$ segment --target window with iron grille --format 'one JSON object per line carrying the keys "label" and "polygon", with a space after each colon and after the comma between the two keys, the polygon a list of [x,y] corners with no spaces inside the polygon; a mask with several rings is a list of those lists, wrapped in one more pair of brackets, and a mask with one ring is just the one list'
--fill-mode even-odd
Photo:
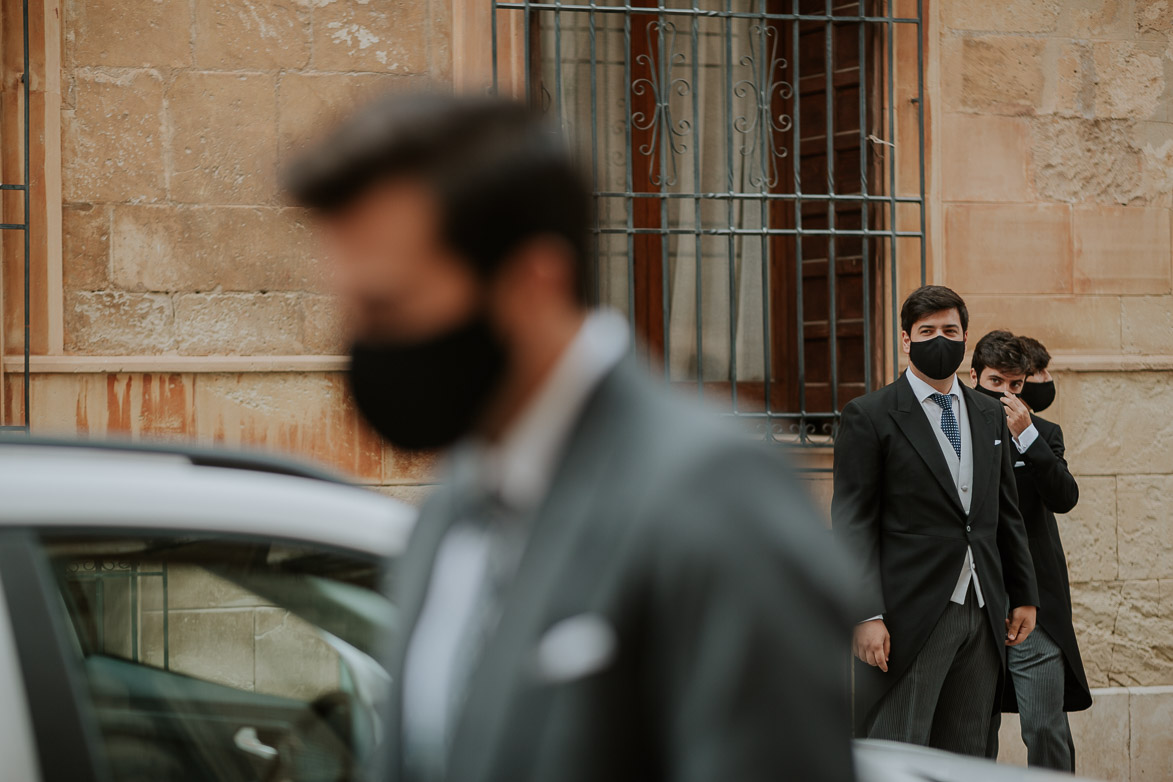
{"label": "window with iron grille", "polygon": [[[504,19],[522,31],[525,95],[560,121],[590,173],[597,204],[595,265],[597,301],[626,312],[647,350],[647,362],[675,385],[688,387],[772,439],[806,445],[831,443],[839,411],[851,399],[886,382],[886,370],[896,366],[896,252],[919,251],[924,278],[924,134],[920,4],[878,0],[628,0],[538,2],[494,0],[494,64]],[[902,29],[915,34],[914,122],[897,125],[894,42]],[[910,184],[898,172],[896,153],[917,155],[920,175]]]}

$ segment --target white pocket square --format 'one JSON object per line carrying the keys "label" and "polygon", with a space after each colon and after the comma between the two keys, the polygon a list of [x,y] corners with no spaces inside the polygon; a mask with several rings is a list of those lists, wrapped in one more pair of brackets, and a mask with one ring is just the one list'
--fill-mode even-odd
{"label": "white pocket square", "polygon": [[1019,467],[1025,466],[1025,462],[1023,461],[1016,461],[1013,466],[1016,468]]}
{"label": "white pocket square", "polygon": [[540,639],[536,651],[535,665],[537,677],[544,683],[562,683],[582,678],[602,670],[612,662],[616,654],[618,642],[614,629],[604,618],[596,614],[584,613],[564,619],[551,626]]}
{"label": "white pocket square", "polygon": [[1000,439],[995,439],[993,444],[995,445],[993,446],[998,446],[1002,444],[1002,440]]}

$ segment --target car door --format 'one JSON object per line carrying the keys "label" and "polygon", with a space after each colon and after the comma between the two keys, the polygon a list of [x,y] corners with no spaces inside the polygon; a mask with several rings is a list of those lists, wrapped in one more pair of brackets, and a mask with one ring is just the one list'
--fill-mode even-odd
{"label": "car door", "polygon": [[[187,780],[306,780],[338,782],[368,777],[382,741],[380,713],[391,683],[380,661],[394,631],[395,610],[385,591],[386,562],[369,554],[291,540],[184,532],[53,530],[5,532],[9,560],[19,557],[24,564],[3,580],[11,609],[14,577],[23,600],[38,604],[33,611],[12,610],[15,635],[30,637],[21,653],[31,711],[54,714],[52,720],[33,720],[43,779]],[[61,745],[83,757],[80,763],[59,763]],[[50,691],[43,690],[55,669],[59,684]],[[79,777],[77,766],[87,764],[92,771]]]}

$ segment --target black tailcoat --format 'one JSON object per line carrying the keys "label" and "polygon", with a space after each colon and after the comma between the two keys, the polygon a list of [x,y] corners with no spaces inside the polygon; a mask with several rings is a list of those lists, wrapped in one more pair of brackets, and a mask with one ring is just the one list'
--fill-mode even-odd
{"label": "black tailcoat", "polygon": [[882,614],[891,637],[889,672],[855,661],[855,720],[858,731],[877,702],[911,664],[949,602],[965,560],[967,544],[972,550],[991,631],[990,642],[996,644],[1004,665],[1005,606],[1039,605],[1035,576],[1023,523],[1018,510],[1013,465],[1016,454],[1002,404],[962,385],[972,437],[973,467],[971,512],[965,512],[933,428],[906,377],[851,402],[844,409],[834,451],[833,530],[857,559],[863,605],[857,621]]}
{"label": "black tailcoat", "polygon": [[[1040,435],[1019,459],[1021,463],[1015,470],[1021,511],[1035,568],[1040,597],[1038,623],[1062,650],[1066,668],[1064,708],[1067,712],[1090,708],[1092,700],[1072,622],[1072,610],[1067,565],[1055,515],[1069,512],[1078,502],[1078,484],[1067,467],[1062,431],[1059,425],[1033,415],[1032,420]],[[1016,712],[1018,708],[1012,681],[1007,679],[1002,710]]]}

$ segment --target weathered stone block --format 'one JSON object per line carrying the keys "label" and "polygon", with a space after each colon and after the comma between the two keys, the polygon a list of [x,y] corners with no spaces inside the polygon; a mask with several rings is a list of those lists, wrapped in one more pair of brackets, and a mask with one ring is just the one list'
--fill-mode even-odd
{"label": "weathered stone block", "polygon": [[1045,81],[1042,65],[1045,42],[1037,38],[1003,36],[949,37],[943,41],[944,88],[946,108],[981,111],[999,114],[1028,115],[1036,113],[1042,101]]}
{"label": "weathered stone block", "polygon": [[1135,27],[1132,17],[1132,0],[1076,0],[1076,2],[1066,2],[1058,31],[1072,38],[1093,39],[1130,39],[1135,37]]}
{"label": "weathered stone block", "polygon": [[1131,762],[1130,768],[1132,780],[1164,780],[1173,779],[1173,731],[1169,730],[1173,723],[1173,687],[1167,686],[1130,688]]}
{"label": "weathered stone block", "polygon": [[1171,584],[1154,579],[1141,581],[1123,581],[1121,593],[1121,606],[1113,631],[1111,684],[1127,686],[1138,685],[1145,686],[1160,685],[1173,680],[1173,594],[1169,594]]}
{"label": "weathered stone block", "polygon": [[1032,123],[1035,190],[1045,199],[1058,201],[1124,204],[1148,197],[1154,191],[1146,186],[1145,157],[1137,137],[1137,127],[1134,121],[1078,118],[1039,118]]}
{"label": "weathered stone block", "polygon": [[301,300],[304,314],[303,343],[305,351],[311,354],[342,355],[347,353],[344,320],[345,316],[337,299],[331,296],[323,296],[307,295]]}
{"label": "weathered stone block", "polygon": [[1141,33],[1154,33],[1167,37],[1173,28],[1173,4],[1166,0],[1136,0],[1135,13],[1137,28]]}
{"label": "weathered stone block", "polygon": [[1063,400],[1062,419],[1068,450],[1068,458],[1080,473],[1105,475],[1116,474],[1173,474],[1173,419],[1166,413],[1173,408],[1173,385],[1168,372],[1145,372],[1141,373],[1072,373],[1064,378],[1061,393]]}
{"label": "weathered stone block", "polygon": [[1097,117],[1147,119],[1154,116],[1160,106],[1166,84],[1163,59],[1163,52],[1159,49],[1146,50],[1131,42],[1104,41],[1093,43],[1093,55],[1097,77],[1094,83],[1095,113]]}
{"label": "weathered stone block", "polygon": [[300,69],[308,64],[310,50],[310,13],[306,3],[295,0],[267,0],[263,2],[232,0],[201,0],[195,4],[194,49],[196,66],[222,70],[254,68],[259,70],[282,69]]}
{"label": "weathered stone block", "polygon": [[77,71],[73,83],[73,108],[62,113],[64,200],[71,202],[153,201],[164,198],[163,125],[162,121],[163,89],[159,76],[153,72],[139,71],[114,75],[104,72]]}
{"label": "weathered stone block", "polygon": [[318,139],[355,107],[370,98],[403,82],[401,78],[380,74],[316,73],[286,73],[281,76],[278,87],[279,116],[280,120],[279,135],[281,154],[285,156],[310,141]]}
{"label": "weathered stone block", "polygon": [[1173,579],[1173,475],[1150,475],[1119,477],[1119,521],[1120,577],[1126,579],[1149,579],[1156,578]]}
{"label": "weathered stone block", "polygon": [[1101,688],[1093,691],[1093,705],[1089,710],[1068,714],[1076,750],[1076,773],[1083,777],[1110,782],[1129,782],[1130,712],[1130,695],[1128,690],[1120,688]]}
{"label": "weathered stone block", "polygon": [[[1028,294],[1071,293],[1072,264],[1069,210],[1067,206],[1046,204],[953,204],[946,207],[945,221],[946,241],[946,283],[964,294],[984,293]],[[1023,274],[1023,266],[1029,260],[1031,273]]]}
{"label": "weathered stone block", "polygon": [[88,205],[66,206],[62,208],[62,270],[64,287],[69,290],[102,290],[110,286],[110,208],[105,206]]}
{"label": "weathered stone block", "polygon": [[173,310],[170,298],[159,294],[134,294],[119,292],[66,292],[64,306],[64,335],[66,351],[74,353],[109,354],[158,354],[170,350],[175,343]]}
{"label": "weathered stone block", "polygon": [[286,355],[303,353],[300,297],[295,294],[270,293],[264,294],[195,293],[177,295],[174,300],[175,316],[176,348],[181,355]]}
{"label": "weathered stone block", "polygon": [[277,450],[319,460],[363,479],[377,482],[382,474],[382,446],[360,428],[358,415],[351,401],[345,378],[340,374],[314,373],[240,373],[201,375],[196,386],[194,400],[196,430],[201,440],[234,446],[246,445]]}
{"label": "weathered stone block", "polygon": [[190,392],[193,377],[181,374],[34,374],[30,386],[31,427],[37,432],[100,436],[112,435],[136,437],[166,438],[187,436],[191,430]]}
{"label": "weathered stone block", "polygon": [[1030,134],[1027,120],[993,115],[945,114],[940,138],[942,166],[942,196],[945,201],[1022,202],[1034,200],[1031,184],[1030,163]]}
{"label": "weathered stone block", "polygon": [[180,72],[166,90],[172,132],[169,151],[171,164],[170,193],[172,198],[180,202],[217,204],[259,204],[274,201],[276,190],[276,105],[274,76],[264,74],[237,74]]}
{"label": "weathered stone block", "polygon": [[1169,293],[1171,289],[1171,234],[1169,209],[1161,207],[1077,206],[1073,212],[1074,256],[1074,283],[1076,293]]}
{"label": "weathered stone block", "polygon": [[339,656],[329,644],[324,641],[311,625],[282,608],[257,609],[256,616],[255,641],[256,691],[269,694],[309,701],[320,695],[337,690],[339,685],[340,663]]}
{"label": "weathered stone block", "polygon": [[121,288],[133,291],[295,291],[316,290],[321,286],[320,269],[311,252],[312,246],[304,213],[298,210],[263,207],[183,207],[127,205],[114,208],[112,249],[114,282]]}
{"label": "weathered stone block", "polygon": [[1057,29],[1062,5],[1056,0],[1007,0],[1003,2],[992,2],[974,3],[964,2],[946,3],[941,6],[942,21],[946,27],[959,30],[982,32],[1041,33],[1053,32]]}
{"label": "weathered stone block", "polygon": [[1068,563],[1071,581],[1089,581],[1116,580],[1119,576],[1117,557],[1117,489],[1115,476],[1077,476],[1080,493],[1078,505],[1068,514],[1056,516]]}
{"label": "weathered stone block", "polygon": [[[254,686],[254,609],[220,611],[169,611],[168,628],[170,670],[251,692]],[[162,612],[143,613],[142,633],[144,661],[161,667],[163,661],[163,641]]]}
{"label": "weathered stone block", "polygon": [[1089,683],[1094,687],[1108,686],[1111,673],[1114,669],[1113,657],[1114,635],[1117,620],[1123,603],[1122,586],[1119,582],[1073,582],[1071,586],[1074,627]]}
{"label": "weathered stone block", "polygon": [[1122,338],[1124,351],[1128,353],[1157,354],[1168,354],[1173,348],[1173,296],[1128,296],[1121,299]]}
{"label": "weathered stone block", "polygon": [[351,72],[363,71],[403,74],[422,74],[428,70],[428,4],[407,0],[373,3],[360,0],[339,0],[315,7],[313,21],[313,62],[317,70]]}
{"label": "weathered stone block", "polygon": [[67,0],[64,4],[65,56],[70,66],[142,67],[161,68],[191,66],[191,10],[187,0],[119,0],[116,6],[91,0]]}
{"label": "weathered stone block", "polygon": [[[1117,352],[1120,348],[1120,298],[1112,296],[1033,295],[1028,296],[986,295],[970,295],[964,295],[971,314],[970,329],[971,338],[976,339],[993,329],[1003,328],[1039,339],[1053,352]],[[1006,278],[1007,283],[1015,278]]]}
{"label": "weathered stone block", "polygon": [[1083,41],[1066,41],[1059,38],[1048,41],[1045,53],[1045,75],[1044,96],[1040,113],[1067,116],[1086,116],[1091,114],[1093,99],[1090,85],[1091,77],[1089,72],[1094,68],[1090,45]]}
{"label": "weathered stone block", "polygon": [[[167,595],[168,610],[179,610],[245,608],[272,605],[267,601],[226,579],[214,574],[202,567],[184,564],[172,564],[167,567],[168,590]],[[142,592],[144,610],[162,610],[161,578],[145,578]],[[152,582],[147,589],[147,581]]]}

